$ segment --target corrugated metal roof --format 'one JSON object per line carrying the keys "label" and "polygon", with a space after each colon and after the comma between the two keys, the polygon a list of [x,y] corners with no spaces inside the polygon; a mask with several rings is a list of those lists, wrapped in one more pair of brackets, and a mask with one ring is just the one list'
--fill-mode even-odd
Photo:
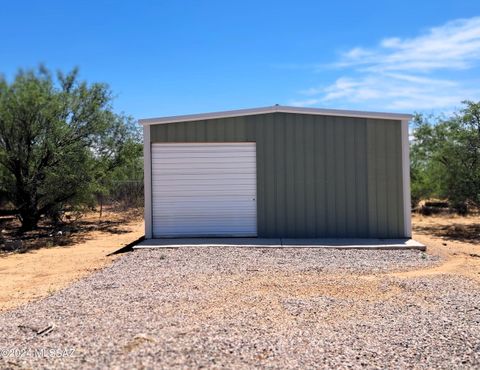
{"label": "corrugated metal roof", "polygon": [[375,112],[330,109],[310,108],[275,105],[273,106],[235,110],[195,114],[172,116],[152,118],[140,119],[139,122],[143,126],[181,122],[203,120],[221,118],[252,115],[273,113],[277,112],[286,113],[312,114],[315,115],[338,116],[361,118],[386,119],[395,120],[409,120],[413,117],[411,114]]}

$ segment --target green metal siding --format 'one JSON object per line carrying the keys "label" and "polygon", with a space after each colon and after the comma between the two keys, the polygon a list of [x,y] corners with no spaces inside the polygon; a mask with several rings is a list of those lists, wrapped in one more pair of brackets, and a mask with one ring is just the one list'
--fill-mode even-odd
{"label": "green metal siding", "polygon": [[248,116],[156,125],[151,126],[151,142],[238,142],[249,141],[257,143],[257,220],[259,237],[287,237],[291,238],[338,237],[392,238],[403,237],[404,232],[401,148],[401,121],[283,113],[271,113]]}

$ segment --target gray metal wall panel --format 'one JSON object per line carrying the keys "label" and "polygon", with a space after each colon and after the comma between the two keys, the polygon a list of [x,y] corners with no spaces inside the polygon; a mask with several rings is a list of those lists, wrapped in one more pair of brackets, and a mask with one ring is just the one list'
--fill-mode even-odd
{"label": "gray metal wall panel", "polygon": [[332,236],[341,235],[337,233],[337,213],[335,193],[336,193],[336,183],[335,170],[336,164],[334,159],[335,155],[335,126],[334,117],[326,117],[325,149],[326,151],[325,156],[326,168],[325,177],[327,185],[325,195],[326,198],[325,205],[327,212],[327,219],[325,236],[329,237]]}
{"label": "gray metal wall panel", "polygon": [[275,222],[276,226],[276,236],[287,230],[288,220],[289,216],[288,211],[286,194],[287,188],[286,184],[287,170],[286,162],[287,157],[285,149],[286,143],[286,123],[285,116],[278,116],[275,122],[274,133],[273,135],[275,144],[275,160],[273,166],[275,169],[276,178],[275,179],[275,188],[276,192],[275,201],[275,208],[276,218]]}
{"label": "gray metal wall panel", "polygon": [[[315,195],[316,183],[315,155],[315,121],[313,116],[305,116],[305,120],[304,125],[306,133],[313,133],[310,135],[306,135],[304,145],[304,154],[305,158],[304,165],[305,173],[310,175],[305,177],[305,190],[304,195],[305,209],[304,207],[305,215],[305,235],[308,237],[315,237],[316,233],[316,206]],[[306,206],[310,204],[313,206]]]}
{"label": "gray metal wall panel", "polygon": [[366,121],[364,120],[359,124],[355,124],[355,155],[356,163],[355,167],[356,173],[356,191],[355,195],[356,209],[357,233],[359,237],[369,237],[368,208],[368,193],[367,178],[368,174],[367,167],[367,152],[366,148],[367,138]]}
{"label": "gray metal wall panel", "polygon": [[357,180],[357,170],[356,165],[357,163],[355,155],[355,128],[356,122],[352,119],[345,119],[345,133],[352,133],[344,135],[345,139],[345,164],[344,168],[345,176],[345,184],[346,194],[345,198],[346,204],[346,234],[349,238],[358,235],[357,225],[358,213],[356,197],[358,187]]}
{"label": "gray metal wall panel", "polygon": [[315,210],[315,235],[327,235],[327,221],[328,217],[327,200],[327,183],[328,183],[326,175],[327,160],[326,151],[326,117],[322,116],[316,116],[314,119],[313,138],[314,136],[314,153],[313,151],[314,163],[315,193],[315,202],[313,203]]}
{"label": "gray metal wall panel", "polygon": [[151,126],[151,142],[238,142],[251,141],[257,143],[257,204],[258,236],[266,237],[403,237],[403,207],[401,148],[401,121],[280,113],[165,124]]}

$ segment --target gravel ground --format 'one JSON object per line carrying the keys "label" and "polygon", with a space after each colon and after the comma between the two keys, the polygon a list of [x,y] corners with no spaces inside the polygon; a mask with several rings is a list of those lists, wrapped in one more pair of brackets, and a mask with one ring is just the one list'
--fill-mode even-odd
{"label": "gravel ground", "polygon": [[405,279],[389,276],[386,272],[425,267],[438,263],[437,259],[417,251],[384,251],[292,249],[187,248],[172,250],[141,250],[126,254],[109,267],[75,283],[68,288],[45,299],[0,315],[0,349],[5,357],[0,360],[1,368],[200,368],[253,368],[337,368],[480,368],[480,287],[478,282],[454,275],[443,275]]}

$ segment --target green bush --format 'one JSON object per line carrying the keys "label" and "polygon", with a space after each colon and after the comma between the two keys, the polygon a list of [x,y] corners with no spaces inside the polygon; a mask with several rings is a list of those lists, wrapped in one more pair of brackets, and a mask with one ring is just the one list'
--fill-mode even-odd
{"label": "green bush", "polygon": [[90,84],[78,80],[78,70],[65,74],[59,72],[55,79],[46,68],[41,67],[37,70],[19,71],[11,83],[0,78],[0,171],[1,181],[0,190],[17,209],[24,230],[28,230],[36,227],[41,215],[46,215],[56,220],[66,206],[73,207],[93,204],[95,200],[95,193],[104,187],[109,176],[130,160],[132,155],[138,156],[139,136],[135,124],[131,118],[114,113],[111,106],[112,94],[106,84],[96,83]]}
{"label": "green bush", "polygon": [[448,199],[455,209],[460,213],[466,213],[468,204],[478,207],[480,203],[480,104],[465,100],[463,109],[447,118],[416,115],[413,123],[413,139],[411,145],[411,161],[412,201],[416,202],[421,199],[433,198]]}

